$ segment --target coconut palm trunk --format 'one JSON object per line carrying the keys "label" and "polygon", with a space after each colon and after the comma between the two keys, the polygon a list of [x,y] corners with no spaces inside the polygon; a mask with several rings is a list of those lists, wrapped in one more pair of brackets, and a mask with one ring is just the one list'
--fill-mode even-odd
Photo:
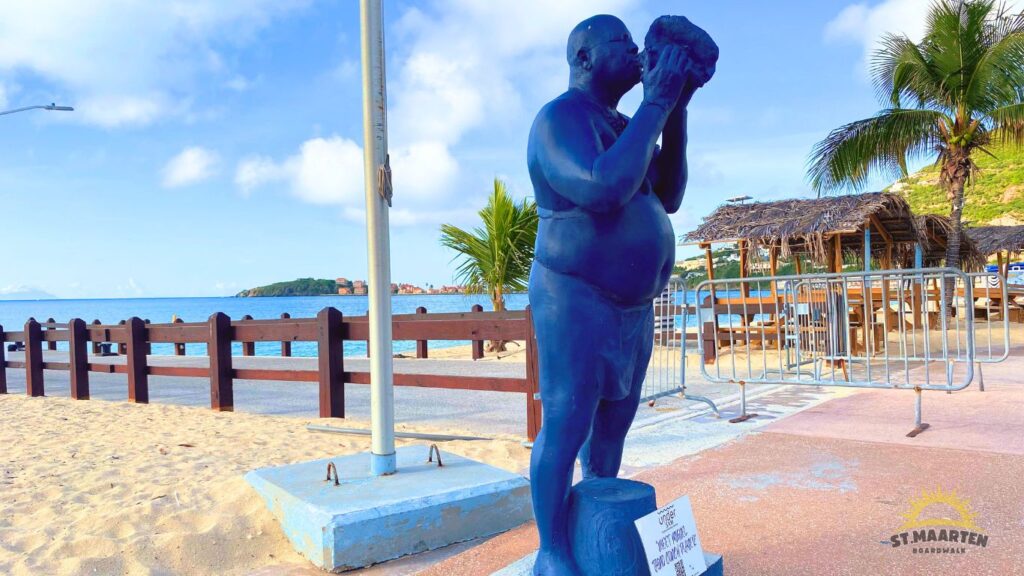
{"label": "coconut palm trunk", "polygon": [[[506,307],[502,289],[499,285],[491,294],[492,307],[495,312],[502,312],[506,311]],[[491,340],[489,346],[488,350],[497,353],[506,351],[506,341],[500,340]]]}

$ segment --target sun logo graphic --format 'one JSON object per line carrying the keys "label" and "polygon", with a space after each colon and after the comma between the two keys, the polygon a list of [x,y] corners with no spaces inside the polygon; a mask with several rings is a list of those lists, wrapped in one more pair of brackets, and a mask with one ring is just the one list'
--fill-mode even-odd
{"label": "sun logo graphic", "polygon": [[890,541],[893,548],[904,546],[910,546],[913,553],[937,554],[961,554],[966,552],[968,545],[982,548],[987,547],[988,537],[976,522],[977,514],[972,511],[969,502],[954,491],[944,492],[940,487],[932,491],[923,491],[920,497],[912,499],[910,509],[902,515],[904,522],[898,529],[898,533],[891,536]]}

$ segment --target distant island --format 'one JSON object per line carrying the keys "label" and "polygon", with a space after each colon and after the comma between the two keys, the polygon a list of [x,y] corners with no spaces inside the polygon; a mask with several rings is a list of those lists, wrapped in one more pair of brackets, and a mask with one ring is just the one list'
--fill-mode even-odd
{"label": "distant island", "polygon": [[5,288],[0,288],[0,300],[6,301],[13,300],[46,300],[54,299],[58,298],[54,295],[39,289],[27,286],[10,286]]}
{"label": "distant island", "polygon": [[[241,291],[235,296],[240,297],[312,296],[341,295],[367,295],[368,283],[363,280],[351,281],[345,278],[329,279],[301,278],[293,281],[280,282]],[[429,285],[425,288],[407,283],[391,283],[391,294],[457,294],[464,293],[464,288],[460,286],[443,286],[439,288]]]}

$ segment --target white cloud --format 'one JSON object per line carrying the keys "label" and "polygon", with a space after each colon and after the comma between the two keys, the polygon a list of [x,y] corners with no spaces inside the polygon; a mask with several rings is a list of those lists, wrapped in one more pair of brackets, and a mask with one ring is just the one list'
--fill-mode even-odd
{"label": "white cloud", "polygon": [[[306,141],[301,145],[298,153],[279,161],[261,155],[245,159],[237,165],[234,182],[246,196],[258,187],[274,183],[285,183],[292,194],[304,202],[321,205],[338,205],[350,210],[361,210],[364,203],[364,173],[362,148],[351,140],[335,135],[328,138],[317,137]],[[394,149],[391,153],[395,202],[415,206],[427,206],[446,195],[458,170],[457,164],[443,144],[436,142],[420,142],[412,146]]]}
{"label": "white cloud", "polygon": [[302,200],[315,204],[339,204],[344,205],[357,203],[362,199],[363,181],[363,155],[361,147],[353,141],[334,136],[328,139],[316,138],[304,142],[300,150],[300,154],[287,159],[285,167],[292,180],[292,192]]}
{"label": "white cloud", "polygon": [[253,190],[268,183],[286,179],[287,175],[283,167],[278,165],[270,158],[263,156],[254,156],[241,161],[236,168],[235,183],[245,195],[249,195]]}
{"label": "white cloud", "polygon": [[175,188],[195,184],[209,178],[215,174],[219,161],[218,155],[214,152],[201,147],[188,147],[169,160],[162,171],[162,185],[166,188]]}
{"label": "white cloud", "polygon": [[177,0],[173,2],[126,2],[122,0],[39,0],[0,2],[0,72],[17,73],[27,71],[52,81],[78,111],[67,119],[107,126],[142,125],[173,114],[182,114],[187,107],[190,95],[208,75],[233,77],[218,53],[210,46],[219,43],[245,43],[275,16],[308,4],[308,0]]}
{"label": "white cloud", "polygon": [[[932,3],[925,0],[885,0],[874,4],[858,3],[847,6],[832,20],[825,27],[825,39],[832,41],[851,41],[862,44],[864,52],[863,63],[865,71],[874,51],[879,47],[879,41],[885,33],[903,34],[915,42],[920,41],[924,34],[926,26],[926,18]],[[1011,0],[1006,3],[1008,8],[1019,11],[1024,8],[1024,0]]]}
{"label": "white cloud", "polygon": [[1,111],[7,108],[8,102],[7,90],[4,84],[0,82],[0,111]]}
{"label": "white cloud", "polygon": [[287,183],[291,193],[303,201],[314,204],[358,205],[362,198],[363,174],[363,158],[361,146],[352,141],[335,135],[328,138],[317,137],[306,141],[302,144],[298,153],[279,162],[267,157],[251,157],[240,162],[236,169],[235,182],[245,195],[262,186],[277,182]]}

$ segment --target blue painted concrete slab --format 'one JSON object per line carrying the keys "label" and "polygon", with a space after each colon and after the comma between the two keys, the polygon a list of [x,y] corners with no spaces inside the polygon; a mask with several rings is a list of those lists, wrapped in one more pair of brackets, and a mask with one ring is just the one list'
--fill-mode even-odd
{"label": "blue painted concrete slab", "polygon": [[[398,473],[392,476],[369,477],[370,455],[365,453],[250,471],[245,478],[262,497],[298,551],[321,569],[338,571],[357,568],[467,540],[499,533],[532,519],[529,482],[521,476],[449,453],[442,453],[443,468],[427,462],[428,446],[407,446],[397,449]],[[340,485],[325,481],[328,462],[334,462],[339,473]]]}

